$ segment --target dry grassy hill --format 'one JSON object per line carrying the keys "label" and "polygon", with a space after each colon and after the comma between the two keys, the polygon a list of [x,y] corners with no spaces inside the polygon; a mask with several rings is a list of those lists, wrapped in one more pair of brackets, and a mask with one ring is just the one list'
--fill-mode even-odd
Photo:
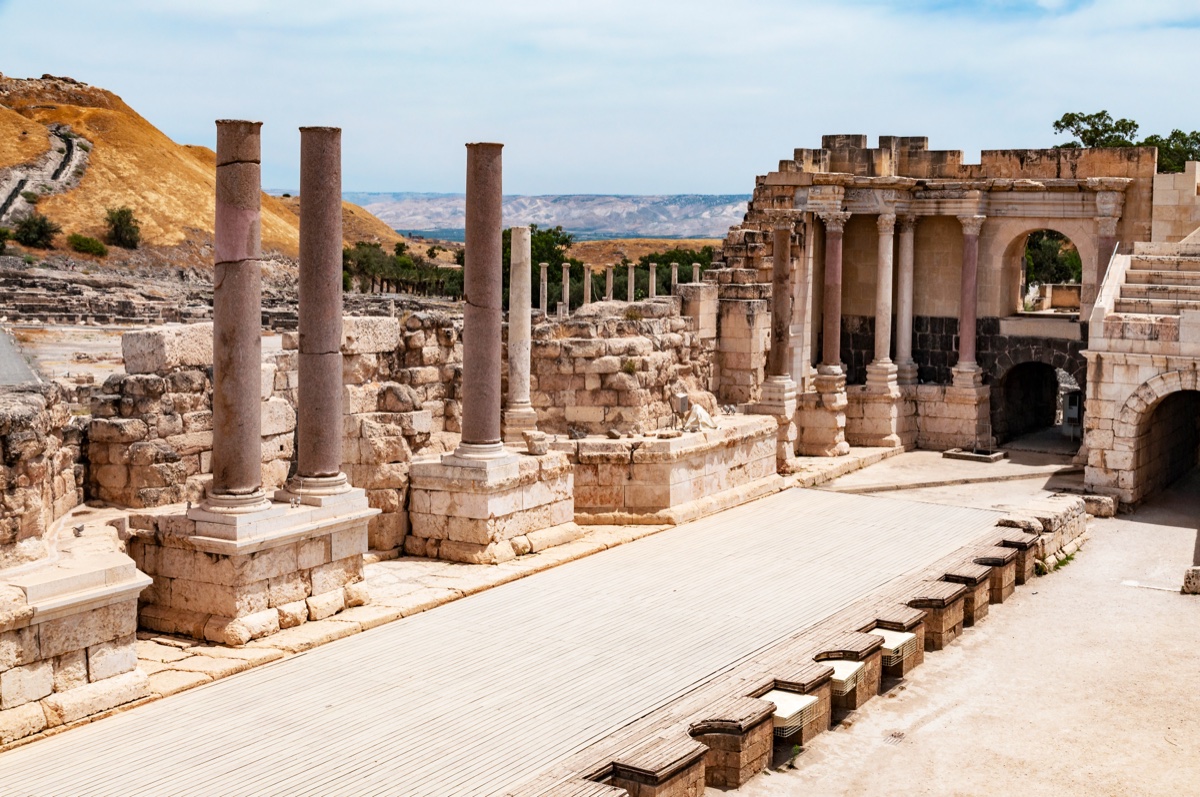
{"label": "dry grassy hill", "polygon": [[634,262],[645,256],[680,248],[698,250],[707,245],[719,248],[722,243],[722,239],[676,239],[628,238],[577,242],[570,248],[568,255],[591,265],[603,265],[620,263],[623,256]]}
{"label": "dry grassy hill", "polygon": [[[129,205],[140,223],[144,243],[152,247],[169,247],[211,240],[214,222],[215,154],[206,147],[177,144],[110,92],[66,78],[14,79],[0,75],[0,169],[29,162],[47,151],[49,125],[64,124],[90,144],[89,163],[77,188],[41,199],[37,208],[63,227],[64,233],[76,232],[97,237],[103,236],[105,208]],[[289,201],[264,194],[262,198],[262,234],[264,251],[295,257],[298,253],[299,218]],[[377,240],[387,245],[401,238],[382,222],[357,206],[344,206],[346,241]]]}

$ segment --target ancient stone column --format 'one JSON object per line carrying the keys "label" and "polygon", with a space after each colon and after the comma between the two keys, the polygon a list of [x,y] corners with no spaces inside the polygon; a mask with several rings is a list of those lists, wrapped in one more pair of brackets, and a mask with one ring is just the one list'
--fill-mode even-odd
{"label": "ancient stone column", "polygon": [[890,358],[893,273],[893,251],[894,229],[896,218],[894,214],[886,213],[878,215],[877,275],[876,282],[874,356],[873,361],[867,368],[866,383],[871,387],[889,390],[897,384],[897,368]]}
{"label": "ancient stone column", "polygon": [[547,315],[548,309],[548,263],[543,262],[539,264],[540,270],[540,310],[543,316]]}
{"label": "ancient stone column", "polygon": [[1098,217],[1096,221],[1098,234],[1097,244],[1097,256],[1098,260],[1097,267],[1098,278],[1102,282],[1110,262],[1119,244],[1119,239],[1117,235],[1118,217]]}
{"label": "ancient stone column", "polygon": [[613,301],[613,276],[614,270],[611,264],[606,266],[605,301]]}
{"label": "ancient stone column", "polygon": [[288,484],[288,492],[296,495],[344,493],[349,487],[345,474],[341,472],[342,450],[342,270],[341,129],[329,127],[301,127],[299,314],[297,429],[297,471]]}
{"label": "ancient stone column", "polygon": [[590,304],[591,300],[591,284],[593,273],[591,268],[589,265],[585,265],[583,271],[584,276],[583,293],[583,304],[586,305]]}
{"label": "ancient stone column", "polygon": [[261,335],[260,134],[261,122],[218,120],[217,125],[214,281],[213,311],[214,339],[212,482],[203,508],[213,512],[242,513],[266,508],[270,505],[261,486]]}
{"label": "ancient stone column", "polygon": [[825,212],[819,214],[825,225],[825,259],[823,325],[822,368],[831,373],[842,373],[840,353],[840,339],[842,296],[842,263],[844,226],[851,214],[847,212]]}
{"label": "ancient stone column", "polygon": [[789,376],[789,368],[787,358],[787,348],[790,337],[790,327],[792,319],[793,299],[790,282],[792,224],[779,224],[773,228],[772,307],[771,346],[767,361],[767,376]]}
{"label": "ancient stone column", "polygon": [[649,275],[648,298],[656,298],[657,292],[656,263],[652,261],[649,264]]}
{"label": "ancient stone column", "polygon": [[917,217],[913,215],[904,215],[900,220],[899,254],[897,296],[896,331],[896,359],[898,380],[898,384],[917,384],[917,368],[912,356],[913,298],[914,239]]}
{"label": "ancient stone column", "polygon": [[956,385],[971,386],[981,383],[981,377],[976,360],[976,336],[979,236],[982,225],[986,217],[982,215],[957,216],[963,228],[963,247],[960,292],[959,335],[959,353],[958,362],[954,369],[954,381]]}
{"label": "ancient stone column", "polygon": [[516,226],[511,231],[510,285],[508,323],[508,393],[506,409],[503,415],[502,434],[505,442],[521,442],[525,431],[535,430],[537,417],[530,401],[532,280],[531,267],[531,236],[529,226]]}
{"label": "ancient stone column", "polygon": [[562,281],[561,285],[562,297],[560,308],[560,313],[569,315],[570,309],[570,265],[567,261],[562,264]]}
{"label": "ancient stone column", "polygon": [[501,225],[502,176],[501,143],[475,143],[467,145],[466,217],[464,288],[463,358],[461,442],[453,454],[458,459],[490,459],[503,454],[500,423],[501,394],[502,264]]}
{"label": "ancient stone column", "polygon": [[700,283],[700,263],[692,263],[692,283]]}
{"label": "ancient stone column", "polygon": [[635,278],[634,264],[630,263],[627,267],[627,301],[632,303],[635,299],[635,285],[634,276]]}
{"label": "ancient stone column", "polygon": [[671,289],[671,294],[675,295],[677,291],[679,266],[677,262],[671,262],[671,281],[670,285]]}

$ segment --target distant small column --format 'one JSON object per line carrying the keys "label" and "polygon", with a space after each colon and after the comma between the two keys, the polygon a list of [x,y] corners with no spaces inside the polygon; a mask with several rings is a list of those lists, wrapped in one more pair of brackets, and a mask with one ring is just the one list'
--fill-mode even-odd
{"label": "distant small column", "polygon": [[627,301],[631,303],[635,301],[635,275],[634,264],[630,263],[627,267]]}
{"label": "distant small column", "polygon": [[540,310],[544,317],[548,312],[548,270],[549,264],[545,262],[539,263],[540,271]]}
{"label": "distant small column", "polygon": [[982,215],[957,216],[963,228],[963,248],[960,291],[959,336],[959,352],[958,363],[953,369],[955,386],[974,387],[982,383],[982,375],[976,360],[976,336],[979,235],[986,217]]}
{"label": "distant small column", "polygon": [[606,281],[605,286],[605,301],[613,301],[613,281],[614,269],[612,264],[606,265],[606,272],[605,277]]}
{"label": "distant small column", "polygon": [[454,452],[454,458],[485,460],[504,455],[501,439],[501,382],[500,375],[502,327],[502,263],[501,240],[502,174],[502,144],[492,143],[467,144],[466,221],[466,257],[464,267],[464,298],[461,442]]}
{"label": "distant small column", "polygon": [[914,215],[906,215],[900,218],[899,255],[897,282],[896,345],[896,360],[899,384],[917,384],[917,367],[912,356],[912,342],[914,287],[913,277],[915,228],[918,218]]}
{"label": "distant small column", "polygon": [[591,267],[585,264],[583,272],[584,276],[583,293],[583,304],[587,305],[591,303],[591,286],[593,273]]}
{"label": "distant small column", "polygon": [[254,512],[271,506],[262,488],[261,391],[261,221],[260,136],[261,122],[218,120],[217,125],[213,320],[214,332],[212,481],[202,508],[226,514]]}
{"label": "distant small column", "polygon": [[562,310],[559,311],[569,315],[570,311],[570,263],[565,261],[562,265],[562,297],[561,304]]}
{"label": "distant small column", "polygon": [[299,312],[297,431],[297,470],[286,491],[294,495],[339,493],[350,489],[345,474],[341,472],[343,427],[342,306],[342,251],[341,129],[331,127],[301,127],[300,217]]}
{"label": "distant small column", "polygon": [[649,264],[649,278],[648,297],[652,299],[656,298],[657,292],[656,263],[652,261]]}
{"label": "distant small column", "polygon": [[679,266],[678,262],[673,262],[670,264],[671,270],[671,280],[670,284],[671,290],[671,295],[675,295],[677,291]]}
{"label": "distant small column", "polygon": [[529,226],[518,226],[511,229],[510,285],[508,323],[508,398],[502,425],[502,435],[505,442],[523,442],[523,432],[535,430],[537,417],[530,400],[531,347],[531,234]]}
{"label": "distant small column", "polygon": [[692,263],[692,283],[698,283],[701,281],[700,276],[700,263]]}

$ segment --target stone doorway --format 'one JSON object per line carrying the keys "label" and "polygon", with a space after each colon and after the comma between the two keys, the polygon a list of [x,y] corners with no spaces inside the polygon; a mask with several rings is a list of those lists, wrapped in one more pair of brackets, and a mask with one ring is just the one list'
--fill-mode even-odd
{"label": "stone doorway", "polygon": [[[1033,361],[1021,363],[1008,370],[991,392],[991,417],[993,433],[998,444],[1010,443],[1020,438],[1036,434],[1046,437],[1052,443],[1069,442],[1064,436],[1063,441],[1053,440],[1063,420],[1063,404],[1065,392],[1079,388],[1074,379],[1065,371],[1045,363]],[[1055,445],[1055,449],[1070,447]]]}
{"label": "stone doorway", "polygon": [[1056,230],[1042,229],[1032,231],[1025,235],[1021,261],[1021,280],[1019,312],[1079,313],[1081,305],[1081,287],[1083,268],[1080,252],[1070,238]]}
{"label": "stone doorway", "polygon": [[1144,498],[1170,486],[1186,475],[1200,463],[1200,391],[1187,390],[1169,394],[1160,401],[1157,406],[1143,414],[1138,430],[1137,471],[1141,485],[1140,496]]}

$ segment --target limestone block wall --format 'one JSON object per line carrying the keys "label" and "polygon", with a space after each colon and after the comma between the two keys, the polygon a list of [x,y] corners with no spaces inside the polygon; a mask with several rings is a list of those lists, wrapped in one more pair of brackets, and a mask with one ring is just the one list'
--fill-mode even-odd
{"label": "limestone block wall", "polygon": [[81,460],[81,451],[86,446],[87,426],[83,419],[71,415],[64,390],[55,383],[7,388],[0,392],[0,517],[0,571],[42,558],[51,551],[45,536],[52,523],[82,502],[86,466]]}
{"label": "limestone block wall", "polygon": [[538,414],[538,429],[553,434],[566,434],[571,428],[598,435],[614,428],[625,433],[637,428],[647,431],[669,426],[673,416],[667,399],[674,390],[687,391],[692,401],[715,414],[717,401],[707,388],[712,382],[714,337],[702,334],[695,319],[680,316],[678,299],[664,298],[631,304],[602,302],[589,305],[566,320],[548,319],[532,327],[531,402]]}
{"label": "limestone block wall", "polygon": [[1200,162],[1187,162],[1184,172],[1175,174],[1155,174],[1153,186],[1153,205],[1151,242],[1179,242],[1200,228]]}
{"label": "limestone block wall", "polygon": [[705,277],[716,281],[719,294],[717,352],[716,391],[722,403],[742,404],[757,401],[765,374],[767,355],[770,343],[770,304],[771,286],[761,281],[763,277],[757,269],[741,268],[712,269]]}

